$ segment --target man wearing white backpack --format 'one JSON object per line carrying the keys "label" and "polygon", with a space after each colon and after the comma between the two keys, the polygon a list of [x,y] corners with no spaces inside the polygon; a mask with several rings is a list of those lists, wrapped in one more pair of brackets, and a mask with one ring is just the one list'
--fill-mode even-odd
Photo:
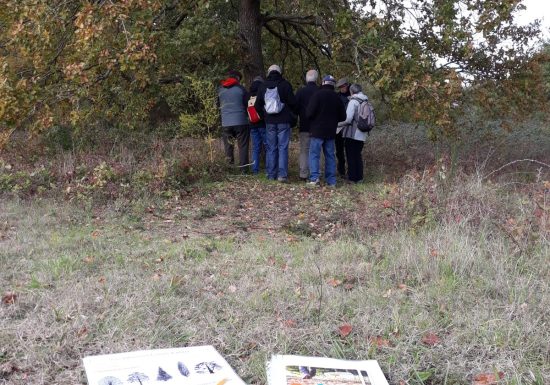
{"label": "man wearing white backpack", "polygon": [[293,114],[297,114],[297,102],[291,84],[282,77],[282,72],[279,66],[274,64],[268,68],[266,81],[259,87],[255,104],[256,110],[264,120],[266,125],[267,143],[266,166],[268,179],[275,180],[285,183],[288,181],[288,150],[290,138],[291,124],[293,118]]}

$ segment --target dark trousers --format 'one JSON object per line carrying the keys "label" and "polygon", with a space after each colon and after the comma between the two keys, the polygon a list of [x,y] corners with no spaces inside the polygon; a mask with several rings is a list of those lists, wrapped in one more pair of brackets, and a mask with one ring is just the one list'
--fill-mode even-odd
{"label": "dark trousers", "polygon": [[348,138],[345,138],[345,149],[348,165],[348,179],[353,182],[358,182],[363,180],[363,167],[362,152],[364,145],[363,141],[356,140]]}
{"label": "dark trousers", "polygon": [[230,164],[234,164],[234,144],[237,142],[239,154],[239,165],[242,166],[249,164],[249,153],[250,131],[249,125],[241,125],[235,126],[223,127],[222,137],[223,139],[225,154],[226,158]]}
{"label": "dark trousers", "polygon": [[341,132],[336,135],[335,142],[336,153],[337,165],[337,171],[340,176],[345,177],[346,173],[346,161],[344,139]]}

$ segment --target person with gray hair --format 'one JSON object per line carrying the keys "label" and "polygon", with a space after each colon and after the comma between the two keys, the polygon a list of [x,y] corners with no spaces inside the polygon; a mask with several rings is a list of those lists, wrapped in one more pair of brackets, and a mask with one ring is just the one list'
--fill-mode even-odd
{"label": "person with gray hair", "polygon": [[368,134],[359,130],[357,126],[358,113],[361,103],[367,101],[368,97],[362,92],[362,88],[360,84],[353,84],[349,87],[351,95],[346,111],[346,119],[338,124],[338,131],[340,131],[344,140],[344,145],[348,166],[348,181],[355,183],[360,183],[363,179],[363,165],[362,152],[366,138]]}
{"label": "person with gray hair", "polygon": [[297,114],[297,105],[295,96],[291,85],[287,80],[283,78],[281,69],[278,65],[274,64],[268,68],[268,75],[266,81],[259,86],[255,103],[255,108],[258,113],[264,120],[266,125],[267,147],[266,160],[267,176],[269,180],[277,180],[283,183],[288,183],[288,152],[290,137],[291,124],[294,118],[293,114]]}
{"label": "person with gray hair", "polygon": [[325,183],[330,187],[336,187],[336,174],[335,139],[338,123],[346,118],[346,110],[341,102],[334,89],[336,81],[332,75],[326,75],[323,79],[321,88],[315,92],[310,101],[306,110],[306,115],[310,122],[310,141],[309,162],[310,174],[308,186],[319,186],[320,182],[320,159],[322,150],[325,161]]}
{"label": "person with gray hair", "polygon": [[309,174],[309,158],[310,136],[310,122],[306,114],[306,110],[309,102],[314,93],[318,90],[317,82],[319,74],[315,69],[311,69],[305,74],[306,85],[298,90],[296,94],[296,98],[298,106],[299,120],[299,141],[300,145],[299,164],[299,176],[302,181],[307,181]]}

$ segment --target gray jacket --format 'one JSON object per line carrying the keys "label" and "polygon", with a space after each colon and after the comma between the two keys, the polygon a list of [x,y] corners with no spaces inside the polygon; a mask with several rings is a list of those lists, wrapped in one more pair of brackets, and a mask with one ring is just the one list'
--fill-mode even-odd
{"label": "gray jacket", "polygon": [[222,127],[227,127],[243,125],[248,125],[249,123],[246,109],[247,107],[248,95],[245,89],[239,84],[235,84],[228,86],[221,86],[218,90],[218,97],[221,113]]}
{"label": "gray jacket", "polygon": [[338,131],[343,131],[343,137],[365,142],[368,134],[357,129],[357,122],[358,108],[360,104],[359,99],[362,101],[369,100],[367,96],[361,92],[358,93],[353,95],[349,98],[349,102],[347,106],[346,113],[346,119],[343,121],[338,123]]}

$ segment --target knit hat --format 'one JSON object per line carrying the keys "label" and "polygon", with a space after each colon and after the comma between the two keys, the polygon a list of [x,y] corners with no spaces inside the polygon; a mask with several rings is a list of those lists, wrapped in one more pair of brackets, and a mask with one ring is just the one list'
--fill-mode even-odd
{"label": "knit hat", "polygon": [[227,76],[230,77],[235,78],[242,79],[242,75],[239,71],[235,70],[230,70],[227,72]]}
{"label": "knit hat", "polygon": [[349,83],[347,78],[342,78],[340,79],[339,79],[335,86],[337,88],[339,88],[345,85],[348,85]]}
{"label": "knit hat", "polygon": [[280,74],[282,73],[281,69],[278,65],[274,64],[268,68],[267,75],[272,72],[275,71],[279,73]]}
{"label": "knit hat", "polygon": [[263,82],[264,80],[261,76],[258,76],[254,77],[254,78],[252,82],[254,82],[252,83],[259,81],[259,82]]}
{"label": "knit hat", "polygon": [[325,85],[330,85],[334,86],[336,82],[335,78],[331,75],[325,75],[323,78],[322,84]]}

